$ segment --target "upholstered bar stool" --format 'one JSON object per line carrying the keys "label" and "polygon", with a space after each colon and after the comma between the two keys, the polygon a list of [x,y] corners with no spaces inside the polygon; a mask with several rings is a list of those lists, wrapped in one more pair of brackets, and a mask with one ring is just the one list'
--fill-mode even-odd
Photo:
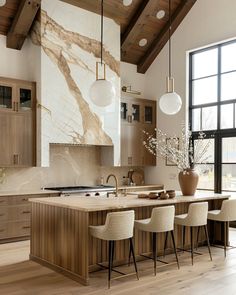
{"label": "upholstered bar stool", "polygon": [[194,252],[193,247],[193,228],[194,228],[198,227],[198,231],[200,227],[204,227],[210,258],[212,261],[212,258],[209,240],[207,225],[208,206],[208,202],[199,202],[197,203],[192,203],[189,205],[189,209],[187,214],[183,214],[175,216],[175,224],[183,226],[183,249],[184,251],[185,241],[185,229],[186,227],[190,227],[191,252],[192,266],[193,264],[193,256]]}
{"label": "upholstered bar stool", "polygon": [[135,220],[135,221],[134,225],[136,229],[147,232],[151,232],[152,233],[153,241],[152,247],[154,266],[154,273],[156,276],[157,249],[157,244],[156,246],[157,238],[157,234],[160,233],[167,232],[171,232],[171,234],[177,265],[179,269],[179,265],[178,258],[175,244],[174,231],[173,233],[174,227],[174,223],[175,207],[173,206],[167,206],[165,207],[158,207],[153,209],[152,211],[151,218],[147,219],[139,220]]}
{"label": "upholstered bar stool", "polygon": [[[227,226],[230,221],[236,221],[236,199],[231,199],[233,200],[224,200],[222,204],[221,210],[212,210],[208,212],[208,218],[209,220],[223,222],[224,224],[224,254],[226,258],[227,242]],[[234,248],[236,247],[231,247]]]}
{"label": "upholstered bar stool", "polygon": [[[110,288],[111,276],[111,272],[113,271],[117,272],[122,275],[126,275],[119,271],[113,270],[113,259],[114,255],[115,241],[129,239],[130,243],[130,249],[133,257],[135,269],[137,278],[139,280],[137,267],[134,252],[132,237],[133,237],[134,221],[134,210],[129,211],[113,212],[107,214],[105,224],[100,226],[90,226],[90,233],[93,237],[104,240],[108,241],[109,245],[109,252],[108,257],[109,255],[108,270],[108,288]],[[127,275],[134,275],[135,273],[131,273]],[[113,279],[117,279],[117,277]]]}

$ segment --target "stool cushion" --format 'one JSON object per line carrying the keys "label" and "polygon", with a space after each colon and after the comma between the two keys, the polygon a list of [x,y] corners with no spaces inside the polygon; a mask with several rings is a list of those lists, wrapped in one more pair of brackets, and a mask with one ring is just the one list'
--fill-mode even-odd
{"label": "stool cushion", "polygon": [[161,233],[159,232],[163,232],[172,231],[174,228],[174,221],[175,207],[173,206],[165,206],[163,207],[159,207],[153,208],[151,215],[151,218],[147,219],[140,220],[136,220],[134,226],[138,229],[143,231]]}
{"label": "stool cushion", "polygon": [[187,214],[183,214],[175,216],[174,220],[175,224],[181,225],[185,225],[186,220],[185,222],[185,220],[187,216]]}
{"label": "stool cushion", "polygon": [[[236,220],[236,199],[231,199],[227,200],[224,200],[222,204],[220,212],[219,210],[215,210],[209,211],[208,215],[208,219],[225,222],[234,221]],[[215,211],[216,211],[218,212],[216,213]]]}
{"label": "stool cushion", "polygon": [[196,203],[191,203],[189,206],[188,213],[175,216],[175,223],[180,225],[187,226],[192,226],[190,227],[198,226],[202,226],[207,224],[208,204],[208,202],[194,202]]}
{"label": "stool cushion", "polygon": [[134,217],[134,210],[129,210],[131,211],[125,211],[113,212],[107,213],[106,220],[104,225],[96,226],[90,226],[90,234],[95,237],[101,239],[111,241],[128,239],[133,237]]}
{"label": "stool cushion", "polygon": [[211,220],[220,220],[219,216],[220,210],[212,210],[208,212],[208,219]]}

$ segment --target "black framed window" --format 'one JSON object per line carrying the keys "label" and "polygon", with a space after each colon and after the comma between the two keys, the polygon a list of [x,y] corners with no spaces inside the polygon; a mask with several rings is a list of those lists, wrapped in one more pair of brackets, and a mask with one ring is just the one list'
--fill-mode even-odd
{"label": "black framed window", "polygon": [[190,126],[193,133],[193,137],[196,141],[200,131],[205,131],[206,137],[210,137],[212,141],[210,148],[211,157],[208,165],[198,164],[196,165],[200,173],[199,189],[213,189],[217,192],[226,191],[236,191],[236,40],[223,43],[192,52],[189,57],[189,112]]}

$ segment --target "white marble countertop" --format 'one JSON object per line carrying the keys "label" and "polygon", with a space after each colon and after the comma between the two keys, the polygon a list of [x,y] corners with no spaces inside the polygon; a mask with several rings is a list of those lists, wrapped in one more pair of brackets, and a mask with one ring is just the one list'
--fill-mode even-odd
{"label": "white marble countertop", "polygon": [[151,206],[166,205],[181,203],[213,200],[229,198],[231,194],[216,194],[212,192],[196,192],[195,196],[182,196],[180,192],[178,192],[176,198],[172,199],[163,200],[149,199],[144,199],[138,198],[138,192],[135,194],[128,194],[126,197],[122,196],[105,198],[107,197],[80,197],[75,195],[68,197],[37,198],[33,199],[30,199],[31,202],[72,209],[89,212],[120,209]]}
{"label": "white marble countertop", "polygon": [[0,197],[13,196],[31,195],[35,195],[52,194],[56,194],[60,193],[59,191],[47,190],[11,190],[3,191],[5,190],[0,190]]}
{"label": "white marble countertop", "polygon": [[130,190],[141,189],[145,189],[145,188],[150,190],[153,189],[163,189],[164,185],[162,184],[145,184],[141,185],[135,185],[119,186],[118,189],[121,190],[125,190],[123,189]]}

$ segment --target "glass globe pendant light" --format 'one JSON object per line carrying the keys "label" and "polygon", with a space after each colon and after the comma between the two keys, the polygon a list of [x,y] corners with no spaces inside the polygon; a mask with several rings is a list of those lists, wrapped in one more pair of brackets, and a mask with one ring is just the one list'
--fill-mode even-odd
{"label": "glass globe pendant light", "polygon": [[6,4],[6,0],[0,0],[0,7],[5,5]]}
{"label": "glass globe pendant light", "polygon": [[180,111],[182,105],[182,101],[180,97],[174,90],[174,79],[171,74],[171,0],[169,0],[169,74],[166,81],[167,85],[167,92],[161,96],[160,100],[159,101],[159,105],[162,112],[168,115],[174,115]]}
{"label": "glass globe pendant light", "polygon": [[[101,60],[100,62],[96,62],[96,78],[95,82],[91,85],[90,92],[90,97],[93,103],[98,106],[103,107],[110,105],[115,97],[116,94],[114,85],[109,81],[106,80],[106,65],[103,61],[103,0],[101,0]],[[99,66],[102,71],[103,69],[103,77],[99,79]]]}

